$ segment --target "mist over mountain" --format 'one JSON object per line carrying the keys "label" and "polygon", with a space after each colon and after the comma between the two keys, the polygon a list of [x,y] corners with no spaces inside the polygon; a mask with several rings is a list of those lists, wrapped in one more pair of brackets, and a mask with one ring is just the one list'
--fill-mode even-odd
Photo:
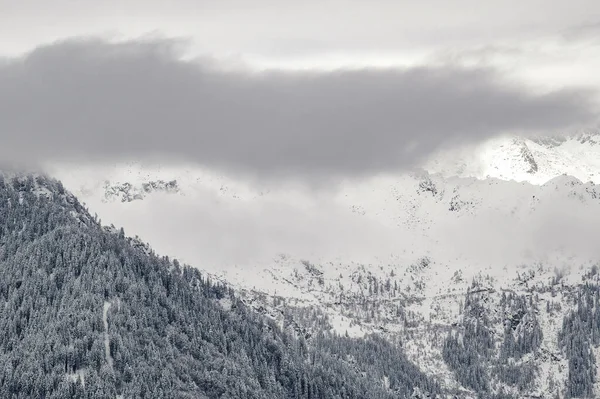
{"label": "mist over mountain", "polygon": [[80,1],[0,0],[0,101],[0,399],[154,399],[590,399],[600,397],[600,73],[600,1],[545,2],[538,0],[323,1],[157,0]]}
{"label": "mist over mountain", "polygon": [[4,366],[0,378],[0,396],[8,398],[46,397],[51,398],[217,398],[332,398],[386,398],[407,397],[416,392],[441,393],[439,385],[406,359],[400,349],[376,336],[360,340],[322,332],[312,337],[308,346],[307,337],[250,310],[233,291],[193,269],[167,257],[159,257],[138,239],[126,238],[122,229],[102,227],[60,183],[43,176],[19,175],[0,178],[0,297],[4,301],[0,319],[0,358]]}
{"label": "mist over mountain", "polygon": [[[340,181],[328,188],[266,182],[251,185],[228,176],[191,166],[135,164],[69,169],[56,164],[53,169],[105,223],[125,226],[126,231],[144,238],[159,253],[175,255],[236,294],[253,314],[259,314],[305,337],[307,348],[318,348],[321,334],[339,336],[364,343],[376,337],[413,363],[430,384],[428,393],[461,397],[593,397],[598,390],[596,375],[589,365],[596,364],[598,319],[595,302],[598,297],[597,263],[600,256],[595,240],[600,224],[600,188],[592,182],[596,172],[597,134],[592,131],[556,139],[531,139],[512,137],[490,141],[474,152],[453,150],[438,155],[420,171]],[[383,390],[389,394],[387,374],[382,374]]]}

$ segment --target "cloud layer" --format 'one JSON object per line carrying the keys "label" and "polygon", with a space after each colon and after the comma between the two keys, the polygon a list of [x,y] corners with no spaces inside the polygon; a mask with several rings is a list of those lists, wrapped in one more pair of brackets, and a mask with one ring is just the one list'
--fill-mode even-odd
{"label": "cloud layer", "polygon": [[191,161],[208,167],[263,176],[356,176],[396,170],[411,166],[440,146],[460,142],[481,140],[506,131],[551,132],[590,122],[595,118],[590,91],[568,90],[537,94],[504,82],[492,70],[439,66],[434,68],[341,70],[332,72],[251,72],[233,68],[223,69],[210,60],[182,60],[178,42],[160,40],[110,43],[99,40],[75,40],[40,47],[19,59],[10,59],[0,64],[0,156],[5,159],[33,161],[104,159],[155,156]]}
{"label": "cloud layer", "polygon": [[11,38],[0,43],[0,50],[22,51],[42,42],[70,36],[113,33],[133,37],[155,30],[171,35],[193,37],[200,51],[211,53],[250,53],[275,58],[305,54],[317,55],[331,52],[386,52],[401,53],[415,49],[483,45],[505,40],[522,41],[574,27],[598,22],[600,15],[600,4],[595,0],[575,0],[549,3],[543,0],[466,0],[417,2],[409,0],[327,0],[282,1],[264,0],[245,1],[237,0],[170,0],[104,0],[100,2],[75,2],[71,0],[55,0],[51,2],[39,0],[0,0],[0,36]]}

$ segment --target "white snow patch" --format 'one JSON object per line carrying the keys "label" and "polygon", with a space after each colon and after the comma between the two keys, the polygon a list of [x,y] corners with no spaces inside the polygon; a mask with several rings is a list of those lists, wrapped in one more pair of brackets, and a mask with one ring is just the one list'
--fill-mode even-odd
{"label": "white snow patch", "polygon": [[85,374],[86,370],[84,369],[80,369],[72,373],[68,373],[66,376],[69,381],[74,382],[74,383],[78,381],[78,379],[80,380],[83,387],[85,387]]}
{"label": "white snow patch", "polygon": [[110,352],[110,345],[108,327],[108,312],[111,306],[110,302],[105,301],[103,305],[103,316],[104,332],[104,336],[105,356],[110,369],[113,370],[113,364],[114,362]]}
{"label": "white snow patch", "polygon": [[349,337],[356,338],[363,338],[367,331],[359,324],[349,318],[336,313],[332,312],[328,314],[329,320],[333,328],[338,334],[343,335],[347,334]]}
{"label": "white snow patch", "polygon": [[224,297],[220,299],[219,298],[218,302],[221,307],[225,310],[230,310],[232,306],[232,302],[230,298],[228,297]]}

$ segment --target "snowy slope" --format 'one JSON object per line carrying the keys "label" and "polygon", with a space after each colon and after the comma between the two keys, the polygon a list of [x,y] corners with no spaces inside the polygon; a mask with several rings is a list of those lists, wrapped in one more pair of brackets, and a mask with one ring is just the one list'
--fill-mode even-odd
{"label": "snowy slope", "polygon": [[493,139],[477,145],[469,146],[442,151],[435,154],[426,162],[425,167],[428,171],[446,176],[475,177],[479,179],[484,179],[488,177],[495,177],[506,180],[526,181],[535,184],[542,184],[554,177],[564,174],[573,176],[584,182],[590,181],[597,181],[600,170],[600,129],[590,129],[573,135],[550,138],[506,136]]}
{"label": "snowy slope", "polygon": [[[142,166],[137,164],[85,169],[57,166],[51,171],[106,223],[124,227],[127,234],[141,236],[159,253],[173,255],[238,288],[255,308],[283,322],[285,308],[316,308],[336,332],[353,336],[376,332],[401,342],[408,354],[426,371],[445,380],[448,387],[462,389],[440,355],[443,338],[461,322],[465,293],[475,284],[482,292],[499,338],[504,317],[499,304],[502,291],[537,297],[535,307],[543,310],[547,301],[558,301],[580,282],[600,257],[600,250],[595,241],[600,232],[600,187],[590,182],[600,171],[600,145],[596,145],[596,136],[582,134],[559,140],[503,138],[485,143],[475,152],[447,152],[426,166],[432,172],[414,172],[341,182],[334,190],[314,190],[300,186],[252,185],[199,168]],[[538,313],[545,339],[534,360],[541,368],[530,393],[544,398],[561,389],[566,377],[566,365],[555,340],[562,318],[570,308],[566,305],[553,314]],[[553,291],[559,279],[563,290]]]}

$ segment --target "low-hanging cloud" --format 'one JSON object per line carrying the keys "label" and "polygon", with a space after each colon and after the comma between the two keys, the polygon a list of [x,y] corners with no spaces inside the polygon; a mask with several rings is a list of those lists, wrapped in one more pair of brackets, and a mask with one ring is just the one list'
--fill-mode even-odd
{"label": "low-hanging cloud", "polygon": [[411,166],[441,146],[451,143],[482,140],[507,131],[555,131],[590,122],[595,118],[591,91],[572,89],[539,94],[505,82],[489,69],[463,68],[454,66],[301,72],[279,71],[252,72],[238,68],[224,69],[207,59],[184,60],[178,42],[165,40],[112,43],[94,39],[62,42],[40,47],[22,57],[0,63],[0,157],[36,161],[138,158],[156,156],[191,161],[208,167],[263,176],[353,176],[388,172]]}

